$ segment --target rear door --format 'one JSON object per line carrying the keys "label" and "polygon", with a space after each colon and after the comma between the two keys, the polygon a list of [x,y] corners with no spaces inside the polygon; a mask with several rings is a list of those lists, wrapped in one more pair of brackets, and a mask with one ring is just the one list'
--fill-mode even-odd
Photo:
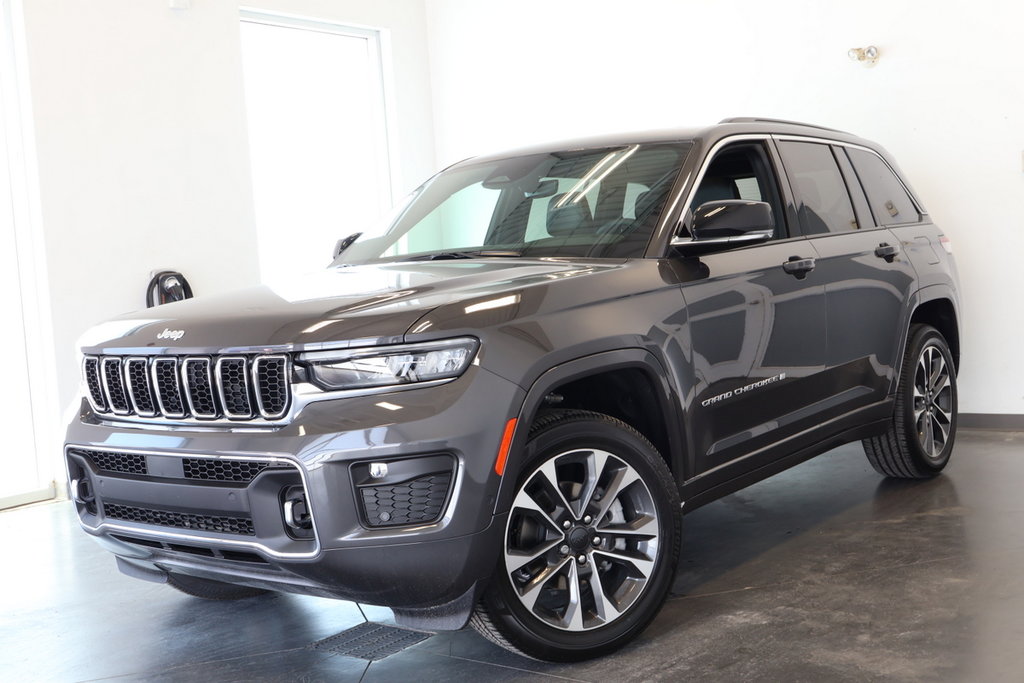
{"label": "rear door", "polygon": [[[901,332],[905,325],[906,306],[916,275],[897,238],[885,228],[885,220],[873,213],[844,145],[780,137],[777,143],[796,202],[800,229],[818,252],[817,274],[825,287],[828,312],[826,369],[823,379],[829,384],[830,403],[822,418],[835,417],[887,398],[899,369]],[[896,206],[895,199],[882,201],[880,208],[889,203],[886,215],[919,218],[913,204]],[[855,153],[874,154],[854,147]]]}

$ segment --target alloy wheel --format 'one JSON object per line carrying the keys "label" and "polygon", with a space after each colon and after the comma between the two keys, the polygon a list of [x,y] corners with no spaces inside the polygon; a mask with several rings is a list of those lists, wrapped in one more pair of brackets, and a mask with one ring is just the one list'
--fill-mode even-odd
{"label": "alloy wheel", "polygon": [[940,348],[933,344],[928,344],[922,350],[919,356],[914,378],[913,397],[913,418],[918,437],[918,441],[925,455],[932,460],[937,460],[942,453],[950,436],[953,419],[953,391],[950,369]]}
{"label": "alloy wheel", "polygon": [[623,616],[642,594],[653,574],[659,550],[659,520],[651,491],[635,469],[613,453],[595,449],[574,449],[551,457],[530,474],[518,490],[507,524],[504,557],[505,571],[523,608],[551,627],[571,632],[588,631],[613,622]]}

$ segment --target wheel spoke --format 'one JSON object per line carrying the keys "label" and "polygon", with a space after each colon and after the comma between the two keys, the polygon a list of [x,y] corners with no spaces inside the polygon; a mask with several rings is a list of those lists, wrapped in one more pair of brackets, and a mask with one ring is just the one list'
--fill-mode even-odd
{"label": "wheel spoke", "polygon": [[591,451],[586,459],[587,479],[585,486],[577,502],[578,507],[575,512],[578,518],[582,518],[592,503],[592,499],[608,459],[608,454],[603,451]]}
{"label": "wheel spoke", "polygon": [[572,513],[573,509],[562,492],[558,484],[558,479],[555,464],[555,459],[550,459],[538,470],[538,474],[545,478],[547,486],[554,492],[557,497],[559,502],[568,512]]}
{"label": "wheel spoke", "polygon": [[603,518],[614,501],[625,489],[633,483],[639,480],[639,476],[632,468],[624,467],[619,469],[613,474],[609,483],[603,494],[598,506],[598,511],[594,516],[595,523],[599,523]]}
{"label": "wheel spoke", "polygon": [[595,607],[597,614],[602,621],[606,623],[611,621],[620,616],[621,612],[615,603],[605,593],[600,573],[594,565],[590,575],[591,588],[595,599]]}
{"label": "wheel spoke", "polygon": [[944,420],[947,425],[951,425],[953,416],[951,410],[943,407],[940,403],[936,402],[934,406],[938,414],[942,416]]}
{"label": "wheel spoke", "polygon": [[581,579],[576,562],[572,562],[569,569],[568,584],[568,603],[563,618],[563,625],[573,631],[578,631],[583,629],[583,613],[581,601],[581,588],[580,583]]}
{"label": "wheel spoke", "polygon": [[929,351],[931,355],[931,364],[933,367],[928,379],[928,386],[934,388],[938,382],[940,376],[945,368],[945,364],[942,356],[934,347],[930,347]]}
{"label": "wheel spoke", "polygon": [[600,549],[596,549],[592,552],[595,556],[599,555],[620,563],[626,563],[631,565],[638,570],[644,579],[648,579],[653,569],[654,561],[645,557],[632,555],[614,551]]}
{"label": "wheel spoke", "polygon": [[644,537],[648,538],[657,537],[658,533],[658,523],[656,518],[650,515],[644,514],[629,522],[621,524],[610,524],[603,526],[597,528],[602,535],[609,536]]}
{"label": "wheel spoke", "polygon": [[948,436],[948,429],[944,424],[933,415],[931,421],[933,428],[933,436],[935,436],[934,431],[935,429],[939,430],[937,436],[939,436],[941,441],[942,446],[937,450],[941,451],[941,447],[945,446]]}
{"label": "wheel spoke", "polygon": [[563,568],[571,559],[571,556],[558,563],[547,567],[530,580],[519,594],[520,599],[527,608],[532,611],[545,584]]}
{"label": "wheel spoke", "polygon": [[534,548],[524,552],[510,550],[505,554],[506,568],[509,574],[514,573],[556,547],[563,540],[560,538],[556,538],[538,548]]}
{"label": "wheel spoke", "polygon": [[934,457],[935,453],[935,448],[933,430],[933,420],[930,414],[926,413],[924,417],[925,427],[925,449],[929,456]]}
{"label": "wheel spoke", "polygon": [[513,509],[519,508],[532,511],[539,514],[543,520],[554,530],[561,532],[560,527],[552,518],[526,490],[525,486],[519,492],[513,503]]}

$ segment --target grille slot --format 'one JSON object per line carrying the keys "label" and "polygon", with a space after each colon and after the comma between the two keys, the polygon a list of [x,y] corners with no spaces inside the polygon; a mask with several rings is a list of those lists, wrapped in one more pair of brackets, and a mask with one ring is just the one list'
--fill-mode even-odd
{"label": "grille slot", "polygon": [[208,458],[187,458],[182,458],[183,469],[185,478],[211,481],[250,482],[264,470],[273,466],[272,464],[258,461],[238,460],[223,460]]}
{"label": "grille slot", "polygon": [[104,357],[101,364],[102,378],[108,404],[114,413],[120,415],[127,415],[131,413],[122,372],[122,362],[120,358],[114,357]]}
{"label": "grille slot", "polygon": [[87,388],[90,401],[94,409],[98,412],[106,412],[109,408],[102,388],[102,384],[100,374],[99,359],[95,357],[86,357],[83,361],[83,373]]}
{"label": "grille slot", "polygon": [[217,362],[216,366],[217,386],[221,403],[226,417],[237,419],[247,419],[253,417],[246,367],[247,363],[245,357],[221,357]]}
{"label": "grille slot", "polygon": [[262,416],[268,419],[275,419],[281,417],[287,411],[289,402],[289,383],[288,360],[286,355],[258,357],[253,364],[253,378],[258,409]]}
{"label": "grille slot", "polygon": [[111,503],[104,503],[103,508],[106,518],[183,529],[253,536],[255,532],[251,518],[191,514]]}
{"label": "grille slot", "polygon": [[278,420],[287,415],[291,397],[291,368],[289,356],[282,354],[254,356],[237,355],[216,357],[196,356],[87,356],[83,359],[82,372],[90,404],[95,412],[149,418],[214,420],[224,418],[236,421],[259,419]]}
{"label": "grille slot", "polygon": [[91,461],[99,471],[144,475],[148,474],[148,469],[146,457],[140,454],[103,451],[89,451],[73,449],[69,452]]}
{"label": "grille slot", "polygon": [[150,379],[148,371],[148,362],[146,358],[137,357],[124,360],[124,370],[129,398],[135,413],[145,417],[152,417],[156,415],[156,406],[150,384]]}
{"label": "grille slot", "polygon": [[211,374],[211,363],[209,358],[188,358],[183,362],[182,371],[187,399],[192,415],[198,418],[211,419],[218,417],[218,412],[214,397],[213,384]]}
{"label": "grille slot", "polygon": [[380,527],[432,523],[440,517],[447,497],[451,476],[450,471],[426,475],[400,484],[361,487],[359,490],[367,524],[372,527]]}
{"label": "grille slot", "polygon": [[179,380],[178,363],[177,358],[155,358],[152,365],[152,379],[160,412],[165,416],[171,418],[181,418],[185,416],[185,409]]}

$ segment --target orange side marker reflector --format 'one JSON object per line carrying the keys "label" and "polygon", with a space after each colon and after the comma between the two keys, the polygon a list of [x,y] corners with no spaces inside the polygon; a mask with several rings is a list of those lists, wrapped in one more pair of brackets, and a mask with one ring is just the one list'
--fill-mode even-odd
{"label": "orange side marker reflector", "polygon": [[505,426],[495,465],[495,471],[499,476],[503,475],[507,459],[517,422],[516,418],[508,420]]}

